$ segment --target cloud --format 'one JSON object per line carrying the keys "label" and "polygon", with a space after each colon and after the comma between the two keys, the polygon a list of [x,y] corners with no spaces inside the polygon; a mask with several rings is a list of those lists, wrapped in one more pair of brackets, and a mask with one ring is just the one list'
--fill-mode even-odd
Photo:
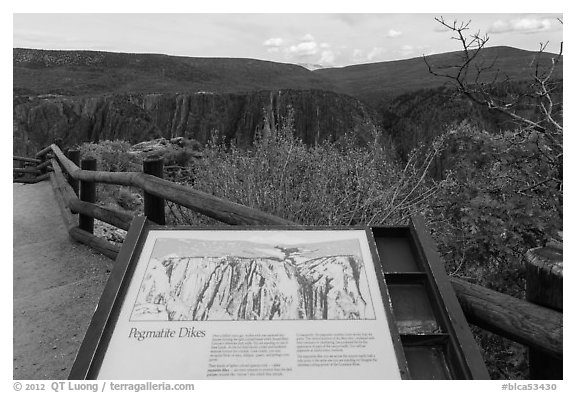
{"label": "cloud", "polygon": [[306,41],[295,45],[291,45],[287,50],[289,53],[297,57],[301,57],[310,56],[314,55],[318,53],[318,44],[313,41]]}
{"label": "cloud", "polygon": [[314,37],[311,34],[307,33],[301,39],[302,42],[311,42],[315,41]]}
{"label": "cloud", "polygon": [[287,41],[280,38],[269,38],[264,44],[267,48],[268,52],[275,53],[282,51],[286,59],[293,61],[306,62],[314,62],[326,65],[333,65],[337,54],[332,48],[330,44],[326,42],[318,42],[311,33],[307,33],[295,40],[289,40]]}
{"label": "cloud", "polygon": [[402,56],[408,56],[414,53],[414,47],[411,45],[404,45],[400,48],[400,52]]}
{"label": "cloud", "polygon": [[382,56],[386,51],[386,49],[381,47],[375,47],[366,55],[366,59],[369,61],[373,61],[376,60]]}
{"label": "cloud", "polygon": [[402,32],[392,29],[391,29],[387,32],[386,37],[389,38],[396,38],[402,35]]}
{"label": "cloud", "polygon": [[319,62],[322,65],[333,65],[335,60],[335,56],[336,56],[334,52],[330,50],[326,50],[322,52]]}
{"label": "cloud", "polygon": [[267,48],[267,52],[272,53],[276,53],[280,52],[280,50],[281,46],[285,43],[284,39],[283,39],[279,37],[273,37],[275,38],[270,38],[263,43],[263,45]]}
{"label": "cloud", "polygon": [[284,40],[283,39],[278,37],[279,38],[271,38],[267,40],[263,43],[264,46],[269,47],[279,47],[284,44]]}
{"label": "cloud", "polygon": [[561,26],[560,22],[552,18],[547,18],[525,17],[527,18],[504,20],[497,20],[488,28],[488,33],[497,34],[511,32],[530,33],[553,30],[553,29],[562,27]]}
{"label": "cloud", "polygon": [[289,55],[298,58],[300,58],[317,55],[320,51],[320,49],[325,49],[329,48],[329,44],[325,43],[318,44],[315,39],[310,33],[308,33],[301,37],[298,43],[288,46],[285,50]]}
{"label": "cloud", "polygon": [[352,54],[352,60],[355,62],[360,62],[364,60],[365,58],[364,51],[360,49],[354,49],[353,53]]}

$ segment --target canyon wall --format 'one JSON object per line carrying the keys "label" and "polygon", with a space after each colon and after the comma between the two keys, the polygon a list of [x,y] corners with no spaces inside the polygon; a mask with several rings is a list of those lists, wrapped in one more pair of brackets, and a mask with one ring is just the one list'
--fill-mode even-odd
{"label": "canyon wall", "polygon": [[292,90],[288,89],[238,93],[147,93],[98,95],[89,97],[48,95],[29,96],[23,95],[14,97],[13,154],[30,155],[57,138],[62,138],[64,146],[72,146],[83,142],[120,139],[135,143],[159,137],[171,138],[180,136],[195,139],[204,145],[216,131],[223,140],[232,141],[243,147],[251,144],[257,132],[263,129],[266,123],[280,128],[287,120],[291,112],[296,136],[308,144],[314,144],[326,140],[335,140],[347,132],[352,132],[369,141],[371,130],[377,126],[376,114],[355,98],[337,93],[319,90]]}

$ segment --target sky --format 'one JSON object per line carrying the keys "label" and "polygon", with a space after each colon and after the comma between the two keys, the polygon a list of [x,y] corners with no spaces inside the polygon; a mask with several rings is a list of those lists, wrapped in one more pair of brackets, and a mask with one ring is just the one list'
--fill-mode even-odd
{"label": "sky", "polygon": [[229,57],[252,58],[286,63],[313,64],[329,67],[405,59],[431,54],[461,50],[459,43],[451,39],[452,33],[433,19],[442,16],[447,21],[470,22],[469,35],[478,31],[489,34],[488,46],[505,45],[533,51],[539,50],[541,42],[549,42],[548,51],[557,52],[563,39],[563,25],[557,19],[563,19],[562,13],[388,13],[375,12],[365,13],[322,13],[147,13],[143,14],[121,13],[84,13],[80,14],[52,13],[14,13],[13,18],[13,47],[45,49],[95,50],[136,53],[160,53],[174,55],[200,57]]}

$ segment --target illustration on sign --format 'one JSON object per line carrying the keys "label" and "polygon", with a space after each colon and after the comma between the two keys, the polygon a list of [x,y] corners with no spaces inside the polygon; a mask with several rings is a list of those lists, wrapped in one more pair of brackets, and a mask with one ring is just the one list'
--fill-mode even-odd
{"label": "illustration on sign", "polygon": [[[374,312],[358,239],[301,243],[291,243],[289,232],[282,243],[275,242],[233,241],[194,239],[157,239],[130,318],[133,321],[159,320],[180,321],[255,320],[318,320],[375,319]],[[173,253],[160,257],[162,250],[185,250],[183,254]]]}

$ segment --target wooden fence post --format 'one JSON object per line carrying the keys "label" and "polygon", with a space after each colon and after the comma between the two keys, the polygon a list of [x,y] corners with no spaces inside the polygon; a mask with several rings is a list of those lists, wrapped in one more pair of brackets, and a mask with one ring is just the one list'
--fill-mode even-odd
{"label": "wooden fence post", "polygon": [[[92,182],[84,181],[80,181],[80,200],[87,202],[94,203],[96,202],[96,183]],[[94,220],[92,217],[81,214],[79,216],[79,228],[88,232],[92,234],[94,230]],[[81,169],[86,170],[90,170],[95,171],[97,168],[97,163],[95,158],[89,158],[81,161]]]}
{"label": "wooden fence post", "polygon": [[[47,153],[45,153],[38,157],[40,159],[41,163],[45,162],[47,159]],[[47,167],[43,167],[40,169],[40,173],[41,175],[47,173]],[[46,148],[44,147],[40,150],[44,150]]]}
{"label": "wooden fence post", "polygon": [[[72,149],[74,150],[69,150],[67,155],[70,160],[77,166],[80,166],[80,150],[76,149]],[[70,184],[74,191],[77,196],[79,195],[79,184],[78,180],[75,180],[72,176],[68,175],[68,183]]]}
{"label": "wooden fence post", "polygon": [[[157,224],[165,225],[165,202],[164,198],[158,197],[145,192],[144,193],[144,213],[149,219]],[[156,156],[150,156],[143,161],[143,172],[163,179],[163,158]]]}
{"label": "wooden fence post", "polygon": [[[561,241],[552,240],[548,242],[546,247],[531,249],[526,254],[527,259],[526,264],[526,300],[539,305],[559,311],[563,311],[563,258],[562,245]],[[555,358],[530,347],[529,354],[529,370],[531,379],[548,380],[552,379],[559,380],[563,380],[563,358]]]}

